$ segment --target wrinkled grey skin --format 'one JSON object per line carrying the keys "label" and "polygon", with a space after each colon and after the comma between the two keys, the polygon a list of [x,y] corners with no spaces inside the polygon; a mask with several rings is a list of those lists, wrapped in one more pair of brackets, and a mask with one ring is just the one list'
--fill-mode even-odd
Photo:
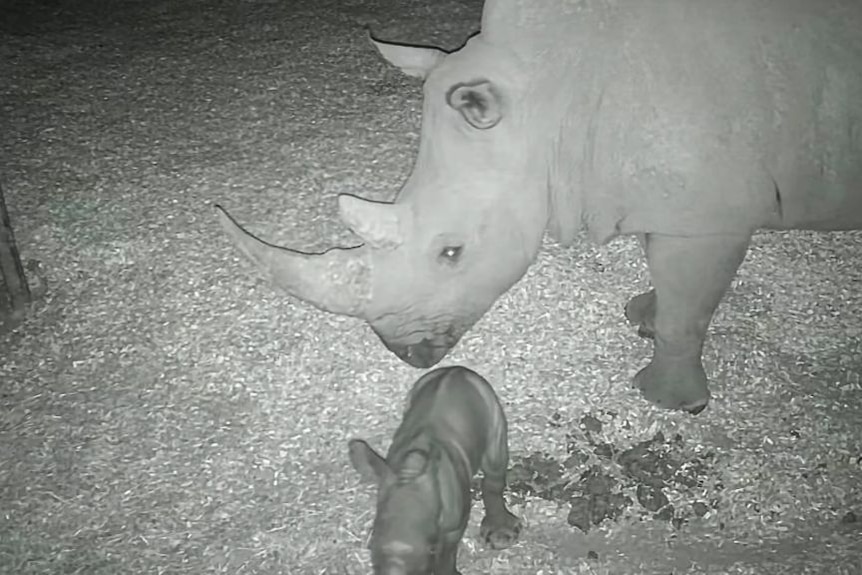
{"label": "wrinkled grey skin", "polygon": [[655,346],[653,359],[634,379],[646,398],[661,407],[700,412],[710,396],[700,355],[711,317],[744,258],[753,232],[759,229],[862,230],[862,3],[852,0],[542,0],[488,0],[485,5],[481,32],[455,53],[374,42],[383,57],[409,74],[424,79],[423,123],[418,156],[412,172],[393,204],[376,203],[345,195],[339,197],[340,216],[364,242],[362,246],[313,255],[271,246],[249,235],[222,211],[220,219],[237,246],[288,292],[327,311],[363,317],[391,350],[414,367],[433,367],[533,262],[545,231],[566,246],[582,235],[601,244],[621,235],[636,235],[644,246],[654,289],[631,300],[625,314]]}

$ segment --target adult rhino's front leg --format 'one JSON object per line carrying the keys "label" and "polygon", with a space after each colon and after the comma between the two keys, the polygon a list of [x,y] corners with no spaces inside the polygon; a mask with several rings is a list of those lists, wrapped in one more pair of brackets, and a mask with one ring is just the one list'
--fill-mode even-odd
{"label": "adult rhino's front leg", "polygon": [[710,394],[701,356],[706,333],[713,314],[745,256],[751,234],[685,237],[648,234],[643,242],[654,289],[632,299],[626,307],[626,316],[639,327],[639,333],[654,340],[654,355],[652,361],[635,376],[634,383],[648,400],[663,408],[684,410],[697,414],[707,406]]}

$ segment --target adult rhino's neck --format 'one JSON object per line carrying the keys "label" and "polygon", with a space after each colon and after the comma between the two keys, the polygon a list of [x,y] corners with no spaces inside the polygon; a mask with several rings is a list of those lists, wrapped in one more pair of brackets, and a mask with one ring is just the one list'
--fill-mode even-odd
{"label": "adult rhino's neck", "polygon": [[598,113],[601,104],[603,81],[593,62],[568,51],[561,51],[552,58],[558,63],[554,69],[538,72],[533,79],[531,100],[535,102],[533,137],[535,141],[530,148],[536,150],[535,169],[546,175],[544,190],[548,207],[547,230],[555,241],[565,246],[572,244],[582,232],[586,232],[591,240],[602,243],[614,234],[613,225],[606,224],[596,217],[597,211],[601,212],[601,206],[595,206],[593,200],[597,191],[590,186],[594,144],[594,135],[600,117]]}
{"label": "adult rhino's neck", "polygon": [[545,194],[539,201],[548,201],[547,229],[555,240],[564,245],[571,244],[580,232],[586,230],[593,241],[603,242],[616,234],[612,218],[594,214],[589,205],[590,190],[584,185],[590,170],[591,135],[601,98],[603,60],[616,52],[615,36],[620,15],[619,3],[609,0],[541,0],[498,0],[486,2],[481,33],[486,42],[506,47],[529,73],[527,104],[531,127],[531,150],[535,150],[532,169],[547,177],[539,193]]}
{"label": "adult rhino's neck", "polygon": [[540,60],[551,61],[547,56],[562,47],[577,50],[579,44],[590,46],[584,39],[595,31],[606,27],[616,16],[620,9],[618,0],[486,0],[482,17],[482,34],[492,41],[511,47],[524,61],[532,61],[539,64]]}

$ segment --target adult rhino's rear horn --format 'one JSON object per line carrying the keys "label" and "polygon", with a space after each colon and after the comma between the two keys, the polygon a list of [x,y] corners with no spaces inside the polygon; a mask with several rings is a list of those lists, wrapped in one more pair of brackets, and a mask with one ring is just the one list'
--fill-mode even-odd
{"label": "adult rhino's rear horn", "polygon": [[353,248],[333,248],[321,254],[309,254],[269,244],[255,237],[243,228],[221,206],[216,205],[219,221],[235,246],[277,285],[288,293],[325,311],[336,314],[362,317],[370,295],[370,259],[365,246]]}

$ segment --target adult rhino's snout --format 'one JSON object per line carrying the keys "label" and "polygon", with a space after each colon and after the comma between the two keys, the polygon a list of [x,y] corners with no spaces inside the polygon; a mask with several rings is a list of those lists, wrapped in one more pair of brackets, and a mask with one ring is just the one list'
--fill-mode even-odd
{"label": "adult rhino's snout", "polygon": [[378,336],[387,348],[404,362],[416,368],[426,369],[432,367],[442,360],[455,344],[449,345],[445,343],[426,338],[415,344],[399,344],[387,341],[381,334],[376,332]]}
{"label": "adult rhino's snout", "polygon": [[[422,331],[429,336],[415,343],[404,343],[405,338],[394,336],[393,332],[369,318],[368,306],[372,299],[371,273],[372,269],[371,248],[368,244],[352,248],[334,248],[320,254],[309,254],[270,244],[252,235],[241,226],[221,206],[216,206],[220,223],[238,249],[247,257],[277,285],[292,295],[328,312],[366,319],[387,348],[404,362],[414,367],[423,369],[433,367],[457,344],[466,329],[462,324]],[[349,221],[353,221],[356,211],[372,209],[362,200],[345,200],[341,204],[348,207]],[[362,236],[374,237],[375,241],[384,242],[371,230],[364,230]],[[354,222],[353,229],[363,229],[359,222]],[[417,338],[418,332],[414,329],[410,334]],[[393,233],[386,233],[386,237],[392,239]]]}

